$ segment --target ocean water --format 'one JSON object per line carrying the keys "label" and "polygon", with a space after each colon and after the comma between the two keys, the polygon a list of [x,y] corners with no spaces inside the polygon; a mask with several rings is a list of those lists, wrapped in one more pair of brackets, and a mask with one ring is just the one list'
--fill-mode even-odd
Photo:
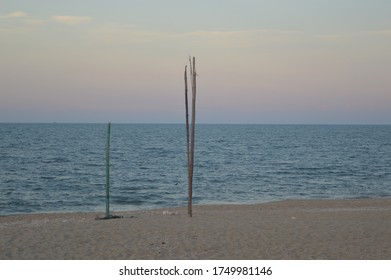
{"label": "ocean water", "polygon": [[[194,204],[258,203],[288,199],[338,199],[384,197],[391,196],[391,126],[271,125],[210,125],[202,124],[196,126],[196,143],[193,191]],[[105,162],[106,124],[0,124],[0,215],[43,212],[105,211]],[[148,209],[187,205],[186,130],[183,124],[113,124],[111,131],[111,170],[110,211]]]}

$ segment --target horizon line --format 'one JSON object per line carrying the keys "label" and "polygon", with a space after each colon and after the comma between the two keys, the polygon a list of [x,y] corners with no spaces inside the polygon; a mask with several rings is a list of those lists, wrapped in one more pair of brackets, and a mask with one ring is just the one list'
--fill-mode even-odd
{"label": "horizon line", "polygon": [[[391,125],[391,123],[230,123],[208,122],[200,122],[195,125],[317,125],[332,126],[332,125],[336,126],[340,125],[341,126],[350,126],[348,125],[355,126],[353,125],[362,126],[386,126]],[[116,124],[142,125],[185,125],[185,122],[110,122],[112,121],[104,122],[4,122],[0,121],[0,124],[109,124],[107,123]]]}

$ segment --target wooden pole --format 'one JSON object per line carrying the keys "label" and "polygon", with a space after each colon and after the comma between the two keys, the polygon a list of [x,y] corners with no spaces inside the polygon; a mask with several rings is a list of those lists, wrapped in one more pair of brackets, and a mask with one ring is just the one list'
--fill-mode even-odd
{"label": "wooden pole", "polygon": [[184,77],[185,83],[185,99],[186,117],[186,124],[187,150],[187,155],[188,165],[189,163],[190,150],[190,146],[189,125],[189,119],[188,100],[188,92],[187,73],[187,64],[185,67]]}
{"label": "wooden pole", "polygon": [[191,137],[190,144],[191,142],[190,151],[190,161],[189,159],[190,172],[189,170],[190,176],[189,184],[188,213],[191,218],[192,216],[192,188],[194,164],[194,160],[195,138],[195,123],[196,111],[195,113],[196,105],[196,80],[195,61],[195,57],[193,57],[193,61],[190,60],[191,83],[192,85],[192,108],[191,129]]}
{"label": "wooden pole", "polygon": [[105,217],[108,218],[110,217],[109,212],[109,201],[110,177],[110,136],[111,124],[109,121],[107,128],[106,150],[106,213]]}
{"label": "wooden pole", "polygon": [[189,119],[188,100],[188,91],[187,72],[187,66],[186,64],[184,73],[185,89],[185,98],[186,118],[186,134],[187,154],[187,159],[188,179],[188,212],[190,216],[191,210],[191,202],[190,198],[191,188],[192,182],[191,184],[190,159],[190,144],[189,125]]}

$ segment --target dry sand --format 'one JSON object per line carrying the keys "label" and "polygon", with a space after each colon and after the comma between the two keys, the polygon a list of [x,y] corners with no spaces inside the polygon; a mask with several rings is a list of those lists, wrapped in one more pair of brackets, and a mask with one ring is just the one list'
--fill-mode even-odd
{"label": "dry sand", "polygon": [[276,202],[254,205],[238,205],[194,206],[192,219],[188,217],[186,208],[180,208],[116,213],[125,216],[121,219],[95,220],[96,213],[37,214],[0,217],[0,259],[54,259],[58,260],[71,259],[211,259],[336,259],[367,259],[391,259],[391,198],[378,199],[320,201],[309,200]]}

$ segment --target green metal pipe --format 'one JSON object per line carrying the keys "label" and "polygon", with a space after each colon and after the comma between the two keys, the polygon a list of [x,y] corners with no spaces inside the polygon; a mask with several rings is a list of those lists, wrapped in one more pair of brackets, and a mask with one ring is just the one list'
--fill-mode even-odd
{"label": "green metal pipe", "polygon": [[109,198],[110,180],[110,136],[111,124],[109,121],[107,128],[106,150],[106,217],[107,219],[110,215],[109,214]]}

